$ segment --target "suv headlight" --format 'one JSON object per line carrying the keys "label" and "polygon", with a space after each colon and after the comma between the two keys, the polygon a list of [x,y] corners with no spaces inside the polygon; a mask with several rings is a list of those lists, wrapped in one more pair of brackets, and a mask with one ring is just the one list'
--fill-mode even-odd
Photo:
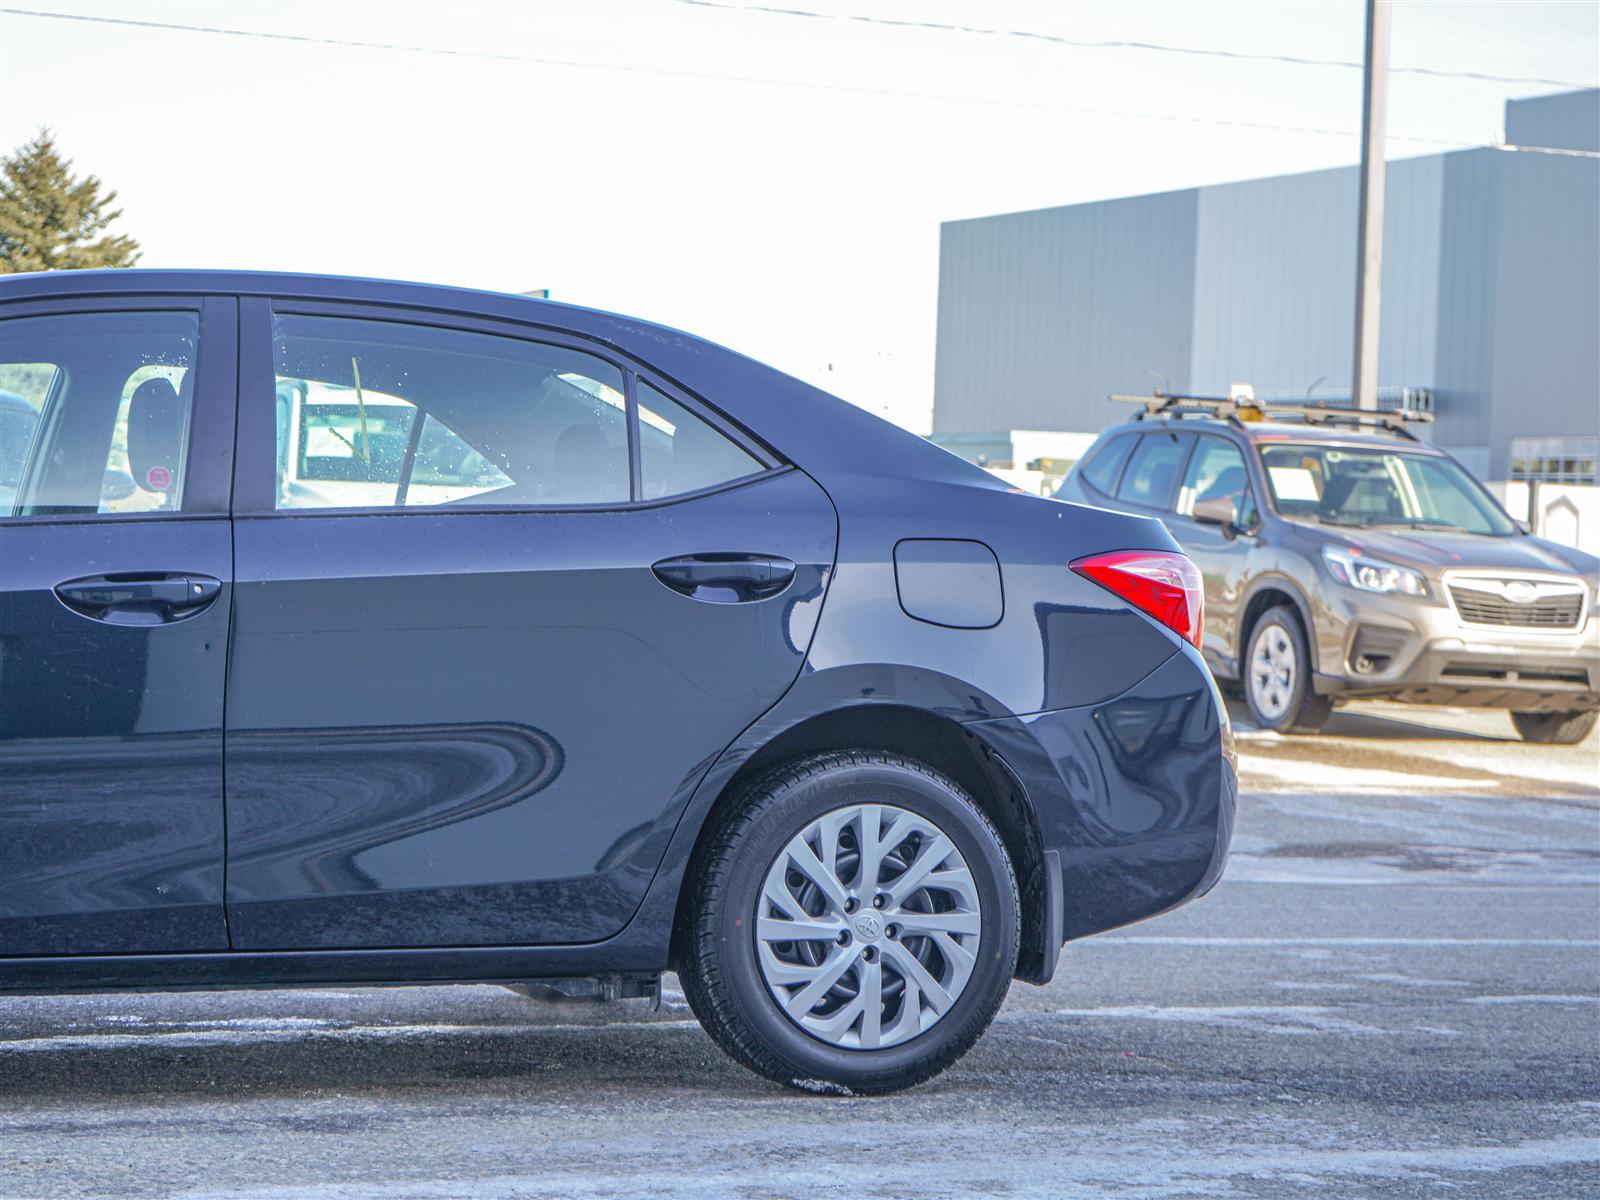
{"label": "suv headlight", "polygon": [[1429,593],[1424,576],[1414,570],[1360,555],[1341,547],[1324,546],[1322,554],[1329,571],[1336,581],[1361,590],[1377,593],[1402,593],[1415,596],[1424,596]]}

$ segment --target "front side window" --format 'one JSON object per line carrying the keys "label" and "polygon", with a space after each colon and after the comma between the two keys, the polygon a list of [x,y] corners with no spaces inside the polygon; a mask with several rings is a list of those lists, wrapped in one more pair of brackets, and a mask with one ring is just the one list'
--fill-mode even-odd
{"label": "front side window", "polygon": [[575,506],[623,503],[630,499],[625,388],[621,370],[603,359],[568,348],[486,334],[385,321],[278,314],[273,327],[277,434],[277,509],[428,507],[453,504],[493,506]]}
{"label": "front side window", "polygon": [[75,313],[0,320],[0,516],[73,515],[114,515],[181,510],[192,405],[190,378],[198,341],[198,313],[143,311],[116,313]]}
{"label": "front side window", "polygon": [[1171,433],[1154,433],[1142,437],[1123,476],[1117,492],[1118,499],[1135,504],[1152,507],[1166,507],[1172,495],[1187,447],[1187,440]]}
{"label": "front side window", "polygon": [[1333,525],[1428,528],[1508,537],[1516,528],[1482,488],[1454,461],[1440,455],[1374,448],[1292,444],[1261,447],[1261,456],[1275,505],[1283,516],[1306,518]]}
{"label": "front side window", "polygon": [[1239,449],[1229,441],[1215,436],[1205,435],[1200,437],[1187,467],[1177,496],[1176,510],[1180,516],[1193,517],[1195,504],[1199,501],[1221,498],[1234,502],[1237,524],[1245,529],[1254,525],[1257,518],[1244,459]]}
{"label": "front side window", "polygon": [[649,384],[640,380],[637,390],[642,494],[645,500],[677,495],[723,484],[762,471],[763,464],[712,426]]}

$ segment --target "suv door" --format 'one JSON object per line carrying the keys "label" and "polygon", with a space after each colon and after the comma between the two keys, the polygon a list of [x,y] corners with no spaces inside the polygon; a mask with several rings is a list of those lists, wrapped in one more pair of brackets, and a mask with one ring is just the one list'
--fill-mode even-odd
{"label": "suv door", "polygon": [[[1232,440],[1213,434],[1198,435],[1177,493],[1174,511],[1165,517],[1170,531],[1203,574],[1205,593],[1205,623],[1202,650],[1214,671],[1230,679],[1238,676],[1234,652],[1252,551],[1256,547],[1260,518],[1242,451]],[[1195,521],[1193,513],[1197,501],[1224,498],[1233,500],[1238,519],[1232,528]]]}
{"label": "suv door", "polygon": [[229,625],[232,551],[228,507],[233,436],[236,318],[232,299],[114,299],[8,303],[0,315],[0,390],[8,399],[0,456],[0,956],[214,950],[228,947],[223,908],[222,710]]}
{"label": "suv door", "polygon": [[619,930],[637,909],[687,797],[719,751],[787,689],[802,665],[835,549],[835,515],[822,489],[664,381],[582,341],[458,315],[244,300],[236,616],[227,710],[228,907],[235,945],[246,949],[556,943],[600,940]]}

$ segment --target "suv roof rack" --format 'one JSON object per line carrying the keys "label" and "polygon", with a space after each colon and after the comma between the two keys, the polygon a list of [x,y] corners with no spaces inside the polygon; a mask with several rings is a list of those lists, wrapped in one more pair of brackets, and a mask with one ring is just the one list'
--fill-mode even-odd
{"label": "suv roof rack", "polygon": [[1246,397],[1221,397],[1165,393],[1158,389],[1150,396],[1111,394],[1111,401],[1141,404],[1145,409],[1135,419],[1165,416],[1180,418],[1194,416],[1223,419],[1243,429],[1245,421],[1258,422],[1267,418],[1298,418],[1305,424],[1323,425],[1328,424],[1377,427],[1419,441],[1407,426],[1414,423],[1431,423],[1434,414],[1425,410],[1406,408],[1382,411],[1312,403],[1296,405],[1262,403]]}

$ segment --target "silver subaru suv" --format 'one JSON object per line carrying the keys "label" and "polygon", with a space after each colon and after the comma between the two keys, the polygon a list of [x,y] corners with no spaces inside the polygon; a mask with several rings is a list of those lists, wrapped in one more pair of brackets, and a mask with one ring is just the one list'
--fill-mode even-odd
{"label": "silver subaru suv", "polygon": [[1527,742],[1574,744],[1593,730],[1600,705],[1600,558],[1528,534],[1475,478],[1448,454],[1413,437],[1405,425],[1418,416],[1326,409],[1270,409],[1213,398],[1156,396],[1135,420],[1107,429],[1064,479],[1057,498],[1160,517],[1204,574],[1204,653],[1218,679],[1239,685],[1259,726],[1289,732],[1316,731],[1346,697],[1382,698],[1412,703],[1505,709]]}

